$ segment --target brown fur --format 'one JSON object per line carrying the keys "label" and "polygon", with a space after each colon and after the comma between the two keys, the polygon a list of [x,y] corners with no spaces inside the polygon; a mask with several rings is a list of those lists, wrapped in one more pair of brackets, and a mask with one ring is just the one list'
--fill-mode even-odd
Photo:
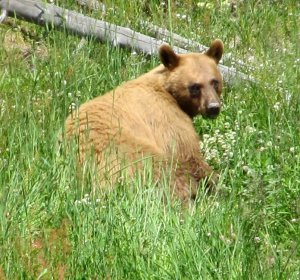
{"label": "brown fur", "polygon": [[161,45],[159,52],[162,64],[151,71],[139,77],[120,86],[115,89],[84,104],[79,108],[78,112],[69,116],[66,121],[66,136],[78,136],[81,161],[85,159],[89,150],[94,150],[100,173],[109,170],[110,175],[115,174],[121,167],[123,159],[129,165],[128,170],[132,175],[136,168],[141,168],[141,163],[136,165],[130,164],[145,157],[152,157],[155,176],[159,179],[163,167],[173,167],[173,173],[170,183],[171,188],[180,199],[186,201],[195,196],[199,183],[203,179],[212,175],[212,169],[205,163],[199,149],[199,139],[192,124],[192,118],[198,114],[208,117],[216,117],[220,108],[220,96],[222,88],[222,80],[217,65],[223,54],[223,43],[219,40],[215,40],[205,54],[195,53],[176,55],[168,45]]}

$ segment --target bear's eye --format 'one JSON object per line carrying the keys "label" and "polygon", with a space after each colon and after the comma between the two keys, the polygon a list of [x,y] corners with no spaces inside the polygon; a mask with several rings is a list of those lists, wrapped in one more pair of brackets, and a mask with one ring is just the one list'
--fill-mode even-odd
{"label": "bear's eye", "polygon": [[193,98],[199,97],[201,93],[201,85],[197,83],[191,85],[188,87],[189,93],[190,91],[190,96]]}
{"label": "bear's eye", "polygon": [[218,90],[219,86],[219,81],[214,79],[214,80],[211,81],[211,83],[215,90]]}

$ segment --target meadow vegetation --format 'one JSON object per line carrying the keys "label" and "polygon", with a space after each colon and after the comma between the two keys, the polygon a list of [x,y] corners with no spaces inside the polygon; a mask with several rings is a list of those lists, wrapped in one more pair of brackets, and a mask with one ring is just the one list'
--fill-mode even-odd
{"label": "meadow vegetation", "polygon": [[96,174],[88,165],[83,174],[78,175],[75,154],[58,145],[58,136],[70,109],[115,87],[125,81],[132,79],[156,66],[159,62],[157,57],[150,58],[89,39],[82,47],[78,47],[81,39],[72,35],[12,19],[0,27],[0,279],[254,279],[300,279],[300,273],[300,66],[300,3],[294,0],[232,1],[140,1],[106,0],[106,12],[83,9],[70,0],[58,0],[55,4],[146,33],[140,20],[146,20],[208,46],[215,37],[223,40],[227,57],[223,64],[236,67],[256,79],[258,84],[239,82],[232,85],[225,84],[222,113],[216,121],[195,118],[195,126],[202,140],[201,145],[207,160],[220,174],[219,193],[209,196],[200,191],[197,201],[187,210],[177,202],[162,203],[163,191],[156,188],[151,177],[151,169],[146,169],[136,178],[119,181],[113,192],[91,192]]}

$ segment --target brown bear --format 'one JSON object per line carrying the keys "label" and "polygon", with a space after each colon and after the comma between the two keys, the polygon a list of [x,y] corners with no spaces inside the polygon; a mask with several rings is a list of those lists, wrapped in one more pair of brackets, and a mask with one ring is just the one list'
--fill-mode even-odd
{"label": "brown bear", "polygon": [[133,80],[129,81],[109,92],[82,105],[67,118],[65,131],[67,138],[75,137],[79,146],[80,162],[87,160],[87,156],[92,150],[98,167],[99,174],[107,173],[112,185],[119,171],[125,166],[131,175],[143,166],[143,159],[150,157],[156,180],[160,180],[163,170],[172,169],[169,183],[172,194],[184,201],[188,201],[195,198],[199,183],[205,179],[210,186],[215,177],[212,170],[204,160],[199,147],[199,138],[193,126],[192,118],[199,114],[208,118],[214,118],[218,116],[221,107],[220,98],[222,87],[222,78],[217,66],[223,54],[223,42],[216,38],[205,53],[176,54],[169,45],[163,44],[159,49],[159,54],[162,64],[149,72]]}

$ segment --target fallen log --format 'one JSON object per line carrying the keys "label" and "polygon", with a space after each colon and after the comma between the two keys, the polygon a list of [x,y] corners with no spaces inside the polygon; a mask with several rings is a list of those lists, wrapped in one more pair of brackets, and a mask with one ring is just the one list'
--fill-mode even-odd
{"label": "fallen log", "polygon": [[[130,48],[146,55],[152,55],[157,53],[158,47],[165,41],[142,34],[131,29],[119,26],[100,20],[88,17],[76,12],[72,11],[50,4],[35,0],[0,0],[0,7],[2,10],[2,21],[5,15],[15,17],[44,26],[48,26],[48,28],[55,28],[68,31],[70,33],[85,37],[92,37],[102,42],[108,41],[115,46]],[[234,68],[225,66],[220,64],[219,67],[223,75],[224,80],[229,83],[241,80],[254,82],[250,77],[238,71]],[[176,53],[188,53],[187,49],[176,46],[172,46]]]}
{"label": "fallen log", "polygon": [[[182,48],[197,52],[202,52],[207,51],[208,47],[197,42],[191,39],[188,39],[175,33],[171,32],[168,30],[155,25],[149,22],[145,21],[141,21],[141,25],[153,36],[158,39],[170,41],[171,42],[175,45]],[[236,60],[232,59],[230,55],[228,55],[225,53],[221,61],[229,61],[235,65],[242,66],[240,67],[244,67],[246,66],[244,62],[240,60]]]}

